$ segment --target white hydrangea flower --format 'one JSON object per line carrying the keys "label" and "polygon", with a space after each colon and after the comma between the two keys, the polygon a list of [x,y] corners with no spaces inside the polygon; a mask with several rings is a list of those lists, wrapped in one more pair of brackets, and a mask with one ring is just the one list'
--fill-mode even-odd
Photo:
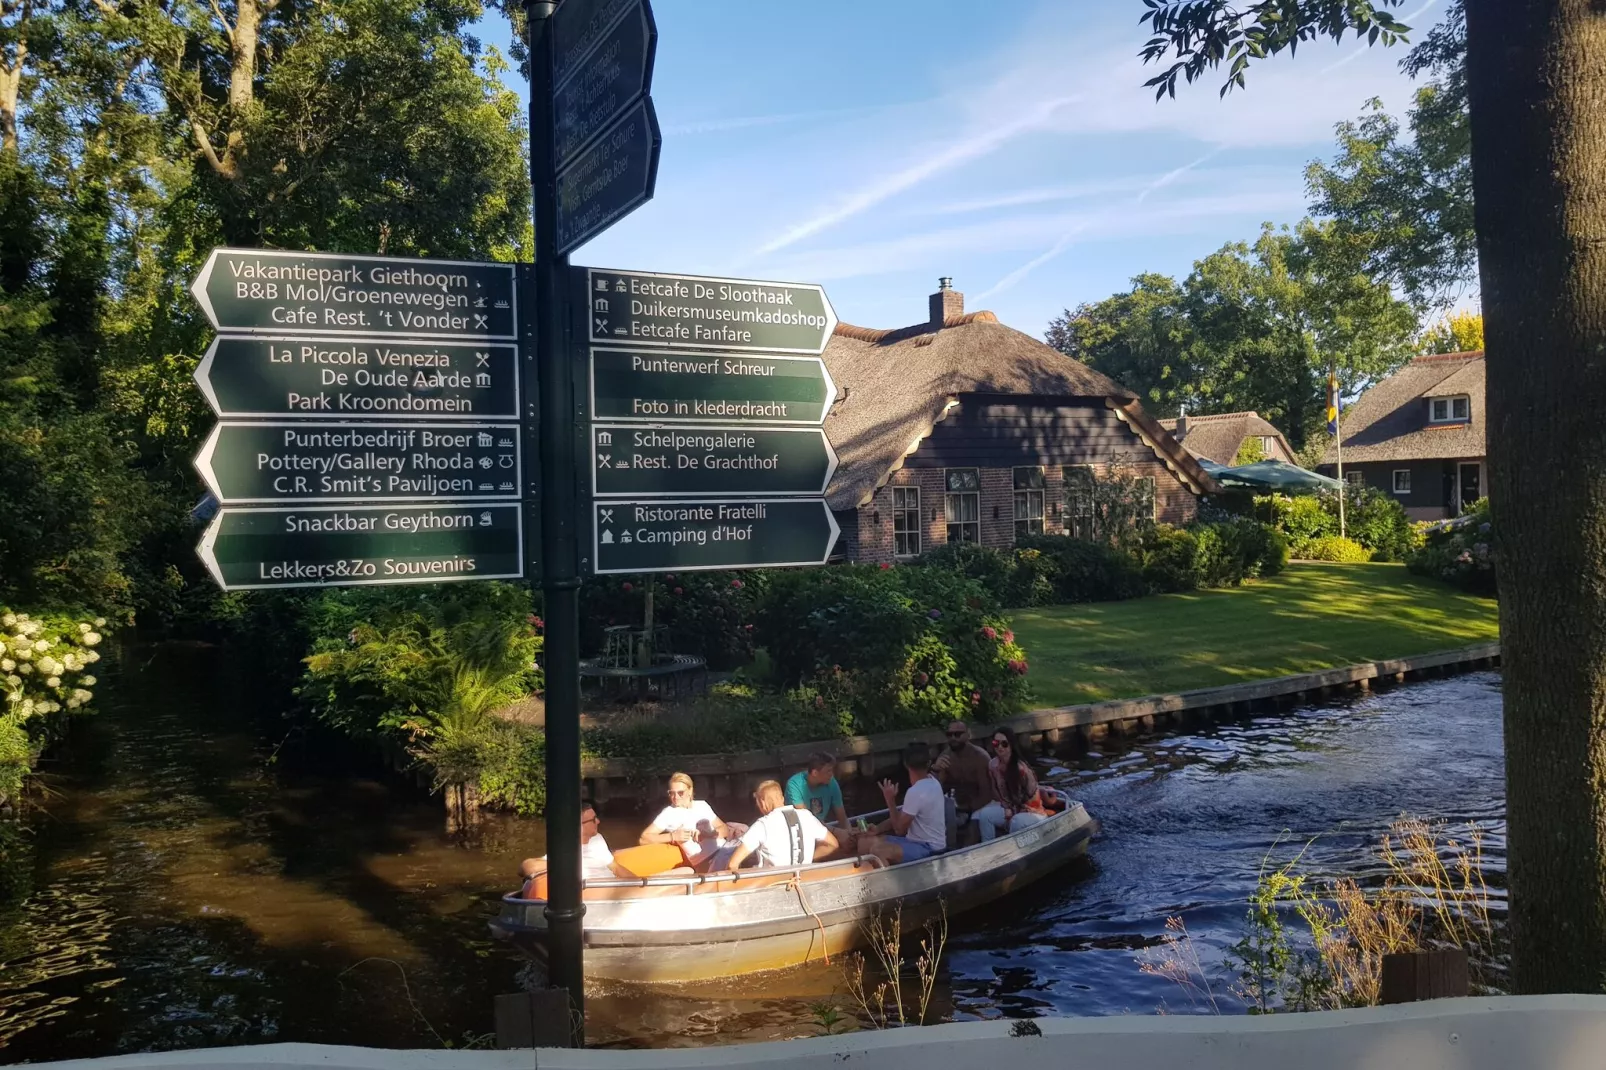
{"label": "white hydrangea flower", "polygon": [[35,652],[44,653],[50,649],[51,645],[49,641],[44,639],[38,639],[33,645]]}
{"label": "white hydrangea flower", "polygon": [[87,633],[92,630],[91,624],[81,622],[77,625],[79,633]]}
{"label": "white hydrangea flower", "polygon": [[16,658],[20,661],[24,661],[31,660],[33,656],[32,648],[30,644],[26,644],[15,648]]}
{"label": "white hydrangea flower", "polygon": [[7,658],[5,659],[0,659],[0,670],[9,673],[15,669],[16,663],[11,659]]}
{"label": "white hydrangea flower", "polygon": [[86,703],[91,700],[93,696],[92,692],[78,687],[71,692],[70,698],[75,699],[81,704]]}
{"label": "white hydrangea flower", "polygon": [[83,635],[82,642],[87,646],[96,646],[101,640],[101,634],[94,632],[90,632]]}
{"label": "white hydrangea flower", "polygon": [[50,676],[55,676],[59,674],[62,669],[61,663],[52,657],[47,655],[41,657],[36,660],[35,664],[40,672]]}
{"label": "white hydrangea flower", "polygon": [[78,708],[81,704],[77,699],[69,699],[66,704],[66,708],[70,710]]}
{"label": "white hydrangea flower", "polygon": [[8,685],[14,688],[20,687],[22,681],[21,676],[14,673],[11,673],[5,678]]}
{"label": "white hydrangea flower", "polygon": [[64,669],[68,671],[77,671],[83,667],[77,654],[73,652],[69,652],[61,658],[61,663]]}
{"label": "white hydrangea flower", "polygon": [[85,687],[94,687],[98,680],[92,675],[85,675],[80,678],[79,683]]}
{"label": "white hydrangea flower", "polygon": [[103,617],[98,617],[94,619],[94,627],[100,628],[104,627],[108,621]]}
{"label": "white hydrangea flower", "polygon": [[47,678],[45,682],[47,687],[53,689],[61,687],[61,680],[59,676],[52,676]]}
{"label": "white hydrangea flower", "polygon": [[27,675],[33,673],[33,666],[28,663],[22,663],[17,666],[17,672],[23,675]]}
{"label": "white hydrangea flower", "polygon": [[17,621],[17,614],[9,612],[0,617],[0,626],[9,627],[13,626]]}
{"label": "white hydrangea flower", "polygon": [[100,660],[100,654],[96,651],[86,651],[84,656],[84,660],[91,663]]}

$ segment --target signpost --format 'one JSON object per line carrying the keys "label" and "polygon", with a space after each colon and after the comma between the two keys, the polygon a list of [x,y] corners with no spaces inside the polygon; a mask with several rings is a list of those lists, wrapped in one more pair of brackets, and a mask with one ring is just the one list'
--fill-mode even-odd
{"label": "signpost", "polygon": [[823,431],[817,428],[724,427],[667,425],[649,427],[593,423],[593,493],[600,496],[787,494],[822,495],[836,467],[837,459]]}
{"label": "signpost", "polygon": [[745,498],[741,499],[634,502],[598,502],[594,504],[595,570],[599,574],[819,565],[827,561],[841,531],[823,499]]}
{"label": "signpost", "polygon": [[816,357],[753,355],[681,350],[670,353],[652,350],[594,347],[590,349],[590,385],[593,417],[601,420],[657,422],[687,420],[777,424],[822,424],[835,396],[835,387],[822,360]]}
{"label": "signpost", "polygon": [[356,337],[391,336],[515,339],[516,307],[513,264],[376,257],[269,250],[222,248],[214,249],[190,289],[213,327],[225,331],[310,334]]}
{"label": "signpost", "polygon": [[662,141],[651,98],[645,97],[601,133],[596,140],[557,176],[556,233],[558,251],[566,253],[596,236],[652,197]]}
{"label": "signpost", "polygon": [[523,533],[521,506],[517,503],[440,505],[344,506],[256,509],[220,508],[199,544],[199,555],[217,582],[227,590],[462,581],[477,579],[517,579],[522,575]]}
{"label": "signpost", "polygon": [[618,22],[595,40],[593,54],[558,85],[554,95],[556,165],[561,171],[602,131],[645,97],[650,83],[656,47],[656,30],[649,7],[643,2],[629,2]]}
{"label": "signpost", "polygon": [[589,336],[593,343],[695,347],[817,355],[823,352],[839,320],[819,285],[591,269],[587,286],[590,307]]}
{"label": "signpost", "polygon": [[516,498],[521,476],[517,427],[476,424],[348,425],[336,423],[245,423],[224,421],[215,426],[194,462],[207,486],[222,504]]}
{"label": "signpost", "polygon": [[275,336],[222,335],[214,340],[195,371],[195,381],[219,416],[255,418],[427,419],[449,417],[517,421],[520,412],[517,348],[510,344]]}

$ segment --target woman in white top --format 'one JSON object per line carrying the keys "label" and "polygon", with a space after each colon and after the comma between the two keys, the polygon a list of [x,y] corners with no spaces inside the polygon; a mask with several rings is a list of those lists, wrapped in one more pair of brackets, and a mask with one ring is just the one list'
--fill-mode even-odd
{"label": "woman in white top", "polygon": [[703,868],[716,852],[746,831],[745,826],[727,824],[718,817],[707,802],[695,799],[692,777],[679,771],[669,778],[668,804],[644,830],[637,841],[641,844],[670,843],[680,845],[688,862],[698,868]]}

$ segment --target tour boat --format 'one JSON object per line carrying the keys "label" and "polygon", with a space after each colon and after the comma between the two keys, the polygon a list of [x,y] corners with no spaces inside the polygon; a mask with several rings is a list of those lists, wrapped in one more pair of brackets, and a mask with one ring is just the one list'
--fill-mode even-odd
{"label": "tour boat", "polygon": [[[827,960],[863,944],[865,922],[902,904],[902,929],[906,936],[943,911],[950,917],[994,901],[1041,878],[1085,851],[1099,824],[1082,805],[1051,789],[1064,807],[1037,824],[987,842],[954,849],[920,860],[887,867],[871,856],[823,861],[798,867],[745,869],[741,872],[585,881],[584,968],[588,977],[643,983],[689,982],[736,976]],[[500,916],[490,924],[493,933],[543,963],[545,959],[546,901],[504,895]]]}

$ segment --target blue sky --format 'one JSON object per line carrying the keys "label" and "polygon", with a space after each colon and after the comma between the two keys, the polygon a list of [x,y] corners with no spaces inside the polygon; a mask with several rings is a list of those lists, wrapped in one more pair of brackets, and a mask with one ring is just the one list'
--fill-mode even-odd
{"label": "blue sky", "polygon": [[[1325,42],[1250,69],[1248,89],[1218,99],[1215,76],[1157,104],[1135,54],[1143,41],[1139,0],[866,0],[805,5],[762,0],[655,0],[659,37],[653,92],[664,141],[655,199],[571,256],[575,264],[822,283],[843,322],[890,328],[922,320],[938,276],[952,276],[970,311],[990,308],[1006,323],[1038,336],[1062,309],[1116,292],[1141,270],[1186,275],[1193,261],[1229,241],[1253,237],[1261,222],[1292,223],[1304,214],[1303,166],[1333,151],[1333,123],[1356,116],[1369,96],[1403,112],[1413,86],[1396,66],[1404,50]],[[1419,33],[1442,15],[1443,0],[1418,0],[1402,12]],[[479,28],[485,42],[506,48],[508,25],[492,13]]]}

